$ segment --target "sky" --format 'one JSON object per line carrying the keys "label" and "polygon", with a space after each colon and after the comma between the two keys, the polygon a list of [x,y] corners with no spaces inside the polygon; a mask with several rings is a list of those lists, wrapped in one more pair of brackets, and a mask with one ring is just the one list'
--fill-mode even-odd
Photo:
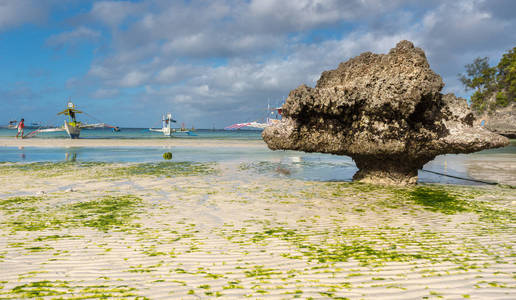
{"label": "sky", "polygon": [[315,85],[322,71],[337,68],[338,64],[363,52],[386,53],[401,40],[409,40],[424,50],[432,69],[442,77],[446,85],[442,92],[469,98],[471,91],[466,92],[457,77],[476,57],[489,57],[491,65],[497,64],[502,54],[516,46],[516,2],[511,0],[421,0],[276,0],[217,0],[209,1],[185,0],[97,1],[75,0],[0,0],[0,125],[24,117],[27,123],[62,124],[62,117],[55,115],[64,108],[69,98],[82,110],[89,114],[80,117],[89,122],[100,121],[123,127],[143,127],[160,126],[161,114],[170,111],[178,122],[198,128],[222,128],[230,124],[264,118],[268,104],[281,105],[291,90],[302,84]]}

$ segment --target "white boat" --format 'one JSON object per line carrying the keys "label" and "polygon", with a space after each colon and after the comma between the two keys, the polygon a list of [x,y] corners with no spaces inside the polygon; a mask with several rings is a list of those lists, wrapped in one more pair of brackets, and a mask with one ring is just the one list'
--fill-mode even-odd
{"label": "white boat", "polygon": [[171,113],[167,113],[162,115],[162,128],[149,128],[149,131],[156,132],[160,132],[164,134],[162,135],[169,137],[173,136],[174,133],[183,133],[191,136],[195,136],[197,134],[192,133],[191,131],[195,131],[194,130],[192,126],[192,130],[189,130],[185,128],[184,123],[183,123],[181,128],[177,129],[173,128],[171,128],[171,123],[175,123],[177,121],[172,118],[172,114]]}
{"label": "white boat", "polygon": [[161,129],[149,128],[149,131],[156,132],[162,132],[164,135],[169,137],[172,136],[172,133],[175,132],[175,129],[171,128],[171,123],[174,122],[175,124],[176,120],[172,119],[172,115],[171,113],[167,113],[167,114],[162,115],[162,127]]}
{"label": "white boat", "polygon": [[280,121],[282,113],[282,107],[278,107],[271,109],[269,104],[267,110],[267,116],[263,122],[251,121],[253,122],[238,123],[228,126],[223,129],[228,130],[237,130],[246,127],[252,128],[263,129],[276,123]]}
{"label": "white boat", "polygon": [[9,129],[17,129],[18,121],[16,120],[13,120],[9,121],[9,123],[7,127]]}

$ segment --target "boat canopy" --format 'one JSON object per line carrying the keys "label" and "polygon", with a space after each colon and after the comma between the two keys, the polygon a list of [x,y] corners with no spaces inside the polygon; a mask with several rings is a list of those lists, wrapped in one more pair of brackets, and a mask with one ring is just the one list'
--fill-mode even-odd
{"label": "boat canopy", "polygon": [[83,113],[83,112],[73,108],[68,108],[58,113],[57,115],[61,115],[62,114],[66,115],[70,115],[71,112],[76,113]]}

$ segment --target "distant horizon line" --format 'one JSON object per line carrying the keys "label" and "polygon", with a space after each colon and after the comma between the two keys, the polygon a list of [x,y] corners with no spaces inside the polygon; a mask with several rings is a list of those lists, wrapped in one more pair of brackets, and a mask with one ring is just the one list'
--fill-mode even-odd
{"label": "distant horizon line", "polygon": [[[247,129],[243,128],[239,129],[227,130],[223,128],[195,128],[194,126],[194,130],[214,130],[235,131],[261,131],[264,129],[255,128],[257,129]],[[48,125],[42,126],[37,126],[27,125],[23,128],[37,129],[36,128],[45,128],[59,127],[57,126]],[[123,129],[140,129],[159,128],[157,127],[125,127],[117,126],[118,128]],[[112,128],[85,128],[82,130],[112,130]],[[6,129],[17,130],[17,128],[9,128],[6,126],[0,126],[0,129]],[[181,127],[171,127],[171,129],[181,129]],[[186,127],[183,129],[192,129],[192,127]]]}

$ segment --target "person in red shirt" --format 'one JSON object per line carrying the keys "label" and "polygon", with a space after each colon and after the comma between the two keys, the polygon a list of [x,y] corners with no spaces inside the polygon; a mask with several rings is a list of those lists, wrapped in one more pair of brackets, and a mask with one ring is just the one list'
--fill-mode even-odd
{"label": "person in red shirt", "polygon": [[16,136],[17,139],[21,132],[21,137],[23,140],[24,128],[24,119],[22,118],[20,122],[19,122],[17,126],[18,130],[18,132]]}

